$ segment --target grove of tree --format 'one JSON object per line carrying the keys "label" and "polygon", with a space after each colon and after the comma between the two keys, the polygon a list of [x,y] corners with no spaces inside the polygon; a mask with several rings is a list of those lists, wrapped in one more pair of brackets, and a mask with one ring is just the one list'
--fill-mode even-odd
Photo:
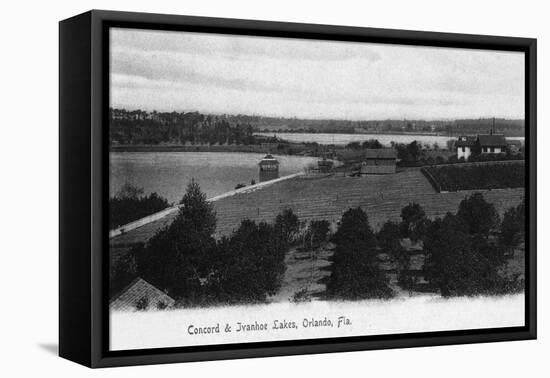
{"label": "grove of tree", "polygon": [[150,215],[169,207],[170,203],[164,198],[154,192],[148,195],[144,195],[144,190],[127,183],[113,197],[109,199],[109,229],[113,229],[120,226]]}
{"label": "grove of tree", "polygon": [[269,296],[275,293],[281,284],[282,276],[285,270],[284,257],[298,230],[299,220],[289,208],[277,216],[273,224],[262,222],[258,224],[245,218],[231,235],[217,240],[214,237],[216,226],[216,215],[212,206],[196,182],[191,181],[180,203],[181,207],[174,221],[159,231],[147,242],[134,247],[112,270],[110,290],[112,296],[134,278],[141,277],[176,300],[179,306],[195,306],[204,305],[265,302]]}

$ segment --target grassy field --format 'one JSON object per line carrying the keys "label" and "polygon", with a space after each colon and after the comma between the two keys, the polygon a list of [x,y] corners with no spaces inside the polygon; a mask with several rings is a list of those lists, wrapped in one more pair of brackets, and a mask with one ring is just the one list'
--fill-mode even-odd
{"label": "grassy field", "polygon": [[[401,209],[411,202],[419,203],[424,209],[429,217],[443,216],[446,212],[455,212],[460,202],[468,195],[475,192],[481,192],[488,201],[494,204],[501,215],[507,209],[518,204],[524,195],[524,188],[489,190],[464,191],[447,193],[437,193],[419,170],[408,170],[391,175],[352,177],[335,176],[325,177],[302,176],[265,186],[260,190],[238,194],[220,199],[214,202],[218,220],[217,235],[227,235],[236,228],[243,219],[272,222],[277,214],[286,208],[291,208],[301,220],[326,219],[335,223],[348,208],[360,206],[367,212],[372,226],[377,230],[386,220],[399,220]],[[175,216],[174,213],[162,219],[123,234],[110,240],[111,258],[116,260],[118,256],[128,250],[133,244],[146,241],[158,230],[171,222]]]}
{"label": "grassy field", "polygon": [[[360,206],[367,212],[371,225],[377,230],[386,220],[399,220],[401,209],[413,200],[421,205],[429,217],[443,216],[447,211],[455,212],[461,200],[475,191],[465,191],[450,193],[437,193],[419,170],[410,170],[391,175],[352,177],[332,177],[318,178],[300,177],[279,183],[245,195],[236,195],[215,203],[218,220],[217,232],[221,234],[230,233],[239,223],[241,219],[247,218],[257,221],[272,221],[279,212],[286,208],[291,208],[301,220],[326,219],[335,223],[348,208]],[[501,215],[506,209],[519,203],[524,194],[524,188],[499,190],[481,190],[487,200],[495,205]]]}

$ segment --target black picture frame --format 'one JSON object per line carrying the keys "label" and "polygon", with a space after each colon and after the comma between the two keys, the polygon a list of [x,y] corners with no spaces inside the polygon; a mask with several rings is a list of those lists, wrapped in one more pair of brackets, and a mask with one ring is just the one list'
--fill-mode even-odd
{"label": "black picture frame", "polygon": [[[289,355],[488,342],[536,339],[536,195],[536,39],[336,26],[153,14],[93,10],[60,22],[59,27],[59,127],[60,213],[59,236],[59,356],[90,367],[101,367]],[[525,53],[526,175],[526,202],[528,213],[526,220],[526,252],[525,327],[519,327],[318,339],[119,351],[108,351],[108,231],[107,227],[108,169],[108,138],[107,127],[109,71],[107,29],[114,26],[132,28],[191,31],[214,33],[413,45],[518,51]]]}

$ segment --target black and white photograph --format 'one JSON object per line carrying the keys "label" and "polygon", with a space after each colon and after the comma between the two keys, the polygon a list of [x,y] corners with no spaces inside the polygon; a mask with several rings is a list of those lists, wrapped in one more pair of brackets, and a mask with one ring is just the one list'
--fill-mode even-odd
{"label": "black and white photograph", "polygon": [[262,1],[246,0],[89,0],[48,2],[30,0],[3,3],[1,84],[2,101],[1,245],[2,315],[0,323],[1,377],[110,378],[192,377],[205,378],[338,378],[346,376],[420,378],[539,377],[549,370],[550,330],[545,324],[550,304],[546,290],[550,283],[546,214],[550,214],[549,169],[550,29],[544,3],[534,0],[515,2],[467,0],[454,4],[433,0],[394,0],[381,2],[293,0]]}
{"label": "black and white photograph", "polygon": [[109,28],[108,180],[109,346],[110,351],[291,340],[521,327],[526,325],[525,273],[526,269],[526,68],[525,52],[193,32],[116,27]]}

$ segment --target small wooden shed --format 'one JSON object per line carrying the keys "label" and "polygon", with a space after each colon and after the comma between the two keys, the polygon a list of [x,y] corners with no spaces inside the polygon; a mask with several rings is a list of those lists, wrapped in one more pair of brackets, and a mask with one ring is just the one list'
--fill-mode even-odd
{"label": "small wooden shed", "polygon": [[392,148],[382,148],[380,149],[366,149],[363,162],[361,164],[360,173],[361,175],[378,174],[391,174],[396,172],[397,152]]}

